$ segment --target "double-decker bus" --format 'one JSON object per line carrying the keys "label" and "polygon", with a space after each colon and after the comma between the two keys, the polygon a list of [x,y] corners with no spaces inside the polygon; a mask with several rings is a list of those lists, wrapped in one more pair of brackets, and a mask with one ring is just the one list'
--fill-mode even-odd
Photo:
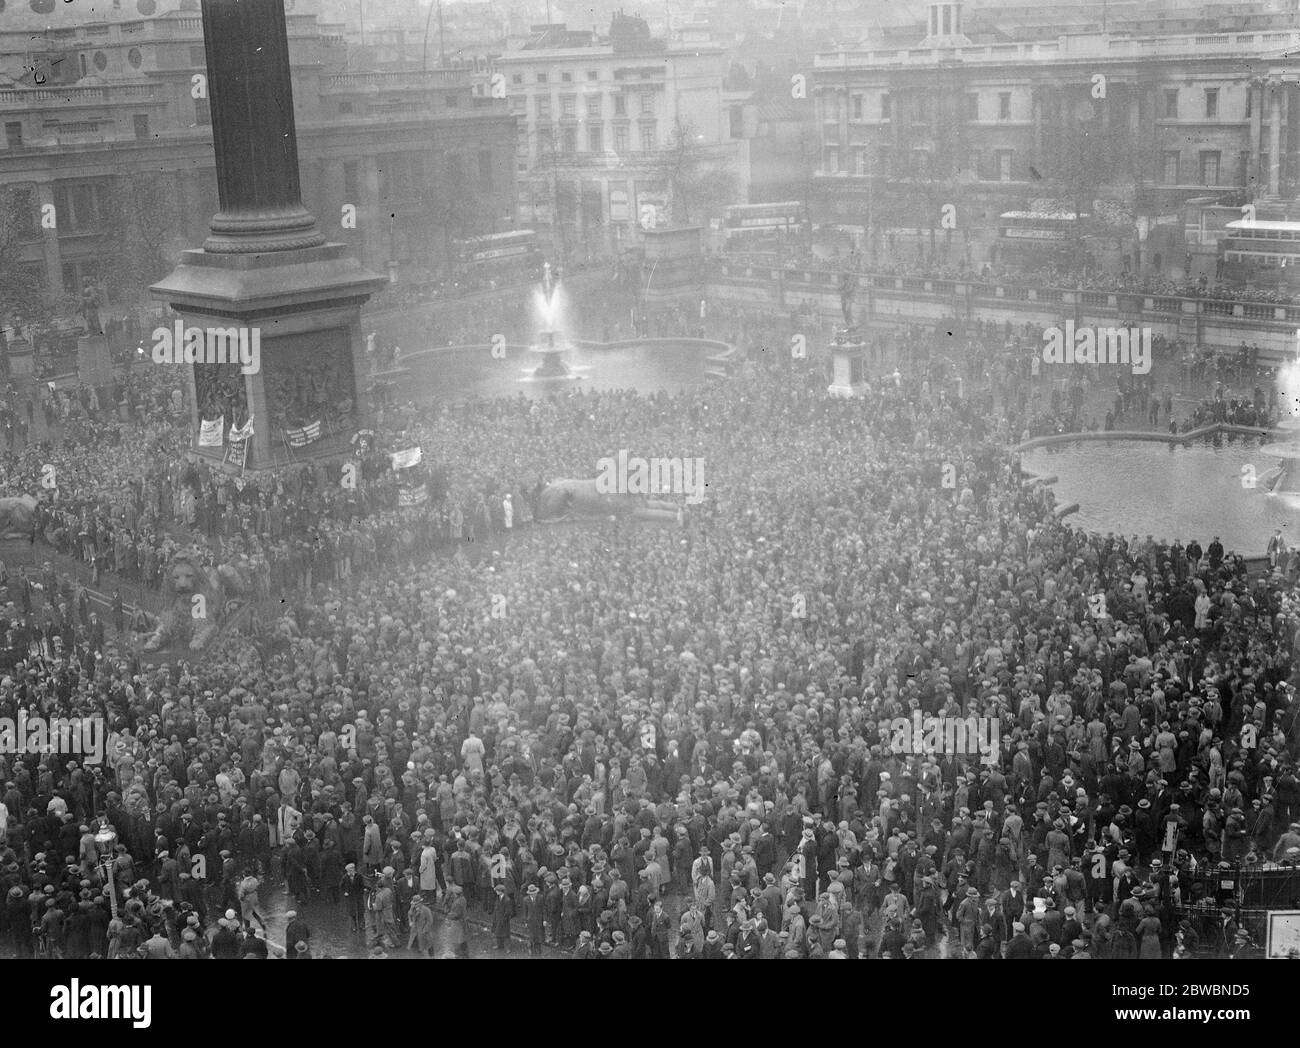
{"label": "double-decker bus", "polygon": [[1089,216],[1062,210],[1031,210],[1027,211],[1009,211],[999,215],[997,247],[998,259],[1010,262],[1039,262],[1063,260],[1076,239],[1080,223]]}
{"label": "double-decker bus", "polygon": [[727,245],[739,249],[751,248],[764,239],[801,235],[809,231],[805,209],[802,203],[797,201],[777,202],[740,205],[732,205],[725,209],[722,227],[724,240]]}
{"label": "double-decker bus", "polygon": [[470,282],[489,280],[505,281],[530,275],[540,268],[542,259],[537,236],[534,230],[524,229],[453,240],[453,250],[457,279]]}
{"label": "double-decker bus", "polygon": [[1228,222],[1219,243],[1221,280],[1274,284],[1284,280],[1289,283],[1300,281],[1300,222],[1244,219]]}

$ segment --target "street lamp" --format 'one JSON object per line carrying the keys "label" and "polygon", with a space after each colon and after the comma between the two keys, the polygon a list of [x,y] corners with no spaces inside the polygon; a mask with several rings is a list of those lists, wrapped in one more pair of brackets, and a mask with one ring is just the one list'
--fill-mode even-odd
{"label": "street lamp", "polygon": [[115,888],[112,875],[112,865],[118,836],[111,826],[106,826],[95,835],[94,839],[100,868],[105,878],[110,901],[111,916],[115,921],[118,916],[118,908]]}
{"label": "street lamp", "polygon": [[427,49],[430,24],[433,15],[436,9],[438,14],[440,27],[439,45],[440,55],[440,67],[445,69],[447,64],[445,49],[445,37],[442,17],[441,0],[431,0],[424,31],[422,70],[427,73]]}

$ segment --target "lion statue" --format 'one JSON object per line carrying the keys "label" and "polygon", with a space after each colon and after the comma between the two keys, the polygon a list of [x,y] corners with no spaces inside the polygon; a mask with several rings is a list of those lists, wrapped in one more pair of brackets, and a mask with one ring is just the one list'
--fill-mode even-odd
{"label": "lion statue", "polygon": [[0,537],[13,537],[34,539],[38,504],[38,500],[29,494],[20,496],[0,498]]}
{"label": "lion statue", "polygon": [[623,516],[641,520],[672,522],[681,520],[681,510],[671,502],[633,494],[603,493],[598,491],[596,479],[563,479],[551,482],[539,493],[536,517],[541,522],[561,520],[569,518]]}
{"label": "lion statue", "polygon": [[211,567],[204,565],[198,549],[176,551],[169,563],[164,576],[164,606],[157,617],[155,627],[142,638],[141,647],[143,651],[157,651],[172,644],[186,644],[191,651],[200,651],[214,638],[226,613],[227,596],[238,597],[248,593],[249,586],[242,572],[232,566]]}

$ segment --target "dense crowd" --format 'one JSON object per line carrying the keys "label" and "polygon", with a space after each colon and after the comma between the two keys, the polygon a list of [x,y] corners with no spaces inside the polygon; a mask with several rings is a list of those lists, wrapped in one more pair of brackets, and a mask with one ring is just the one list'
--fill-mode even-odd
{"label": "dense crowd", "polygon": [[[151,666],[120,639],[92,630],[60,599],[49,611],[67,640],[55,650],[37,645],[0,680],[0,711],[105,717],[114,735],[102,766],[63,755],[0,756],[0,940],[20,955],[229,957],[265,954],[258,892],[282,878],[294,902],[285,951],[310,957],[312,915],[340,909],[367,947],[467,952],[471,918],[484,920],[501,948],[518,933],[533,951],[616,958],[1147,957],[1251,953],[1251,922],[1227,907],[1197,921],[1197,904],[1214,901],[1206,869],[1270,870],[1300,858],[1296,655],[1300,640],[1299,556],[1281,541],[1263,578],[1222,547],[1087,535],[1057,518],[1050,489],[1024,482],[1009,446],[1051,408],[1014,367],[1006,331],[963,331],[974,357],[920,327],[900,334],[863,400],[830,400],[820,363],[792,361],[770,332],[748,347],[753,364],[732,382],[672,394],[580,393],[391,411],[355,494],[323,467],[240,486],[136,441],[138,423],[102,421],[133,439],[55,448],[61,496],[52,518],[206,542],[263,557],[262,595],[286,595],[259,635],[226,637],[201,665]],[[646,456],[704,458],[710,487],[678,527],[617,520],[543,527],[529,520],[539,481],[584,474],[621,447]],[[917,714],[985,724],[994,747],[939,754],[896,724]],[[398,508],[385,452],[416,442],[436,461],[425,506]],[[304,569],[284,550],[352,532],[365,541]]]}

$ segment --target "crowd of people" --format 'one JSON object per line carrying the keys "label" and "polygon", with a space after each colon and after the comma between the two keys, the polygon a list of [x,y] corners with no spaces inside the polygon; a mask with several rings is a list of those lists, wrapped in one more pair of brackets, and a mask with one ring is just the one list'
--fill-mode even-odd
{"label": "crowd of people", "polygon": [[890,248],[887,259],[855,249],[817,249],[806,243],[800,245],[784,244],[778,252],[750,251],[726,251],[716,255],[717,261],[793,271],[826,271],[941,280],[962,280],[991,284],[1024,285],[1061,290],[1129,293],[1278,305],[1295,305],[1297,296],[1286,288],[1257,287],[1201,277],[1176,280],[1149,272],[1117,271],[1101,266],[1072,266],[1003,262],[948,261],[934,256],[927,248],[918,246],[913,257],[897,244]]}
{"label": "crowd of people", "polygon": [[[42,528],[116,573],[144,569],[117,558],[118,536],[203,543],[214,557],[249,556],[271,614],[250,637],[230,633],[199,663],[153,665],[120,634],[93,629],[61,598],[49,610],[65,642],[31,646],[0,680],[0,715],[100,716],[113,732],[103,765],[60,754],[0,755],[0,943],[21,956],[222,958],[266,954],[263,898],[283,884],[293,903],[283,947],[289,957],[320,956],[312,925],[345,920],[357,951],[469,952],[481,921],[499,949],[600,958],[1007,958],[1251,956],[1259,917],[1219,903],[1211,870],[1285,877],[1300,858],[1298,557],[1281,541],[1262,576],[1219,544],[1089,535],[1058,518],[1050,488],[1027,483],[1010,448],[1044,418],[1069,417],[1025,372],[1029,333],[910,328],[879,352],[864,399],[828,399],[822,362],[794,359],[765,318],[734,311],[654,320],[735,330],[752,363],[730,382],[670,394],[618,391],[407,406],[387,413],[353,490],[338,483],[335,464],[244,483],[162,451],[172,436],[161,417],[87,423],[122,439],[64,440],[9,460],[7,477],[36,481],[42,464],[55,465],[60,495]],[[614,520],[543,527],[532,520],[536,491],[551,476],[583,476],[617,449],[707,462],[708,495],[675,525]],[[985,724],[997,746],[938,753],[895,725],[916,715]],[[417,443],[434,462],[426,504],[401,507],[387,452]]]}

